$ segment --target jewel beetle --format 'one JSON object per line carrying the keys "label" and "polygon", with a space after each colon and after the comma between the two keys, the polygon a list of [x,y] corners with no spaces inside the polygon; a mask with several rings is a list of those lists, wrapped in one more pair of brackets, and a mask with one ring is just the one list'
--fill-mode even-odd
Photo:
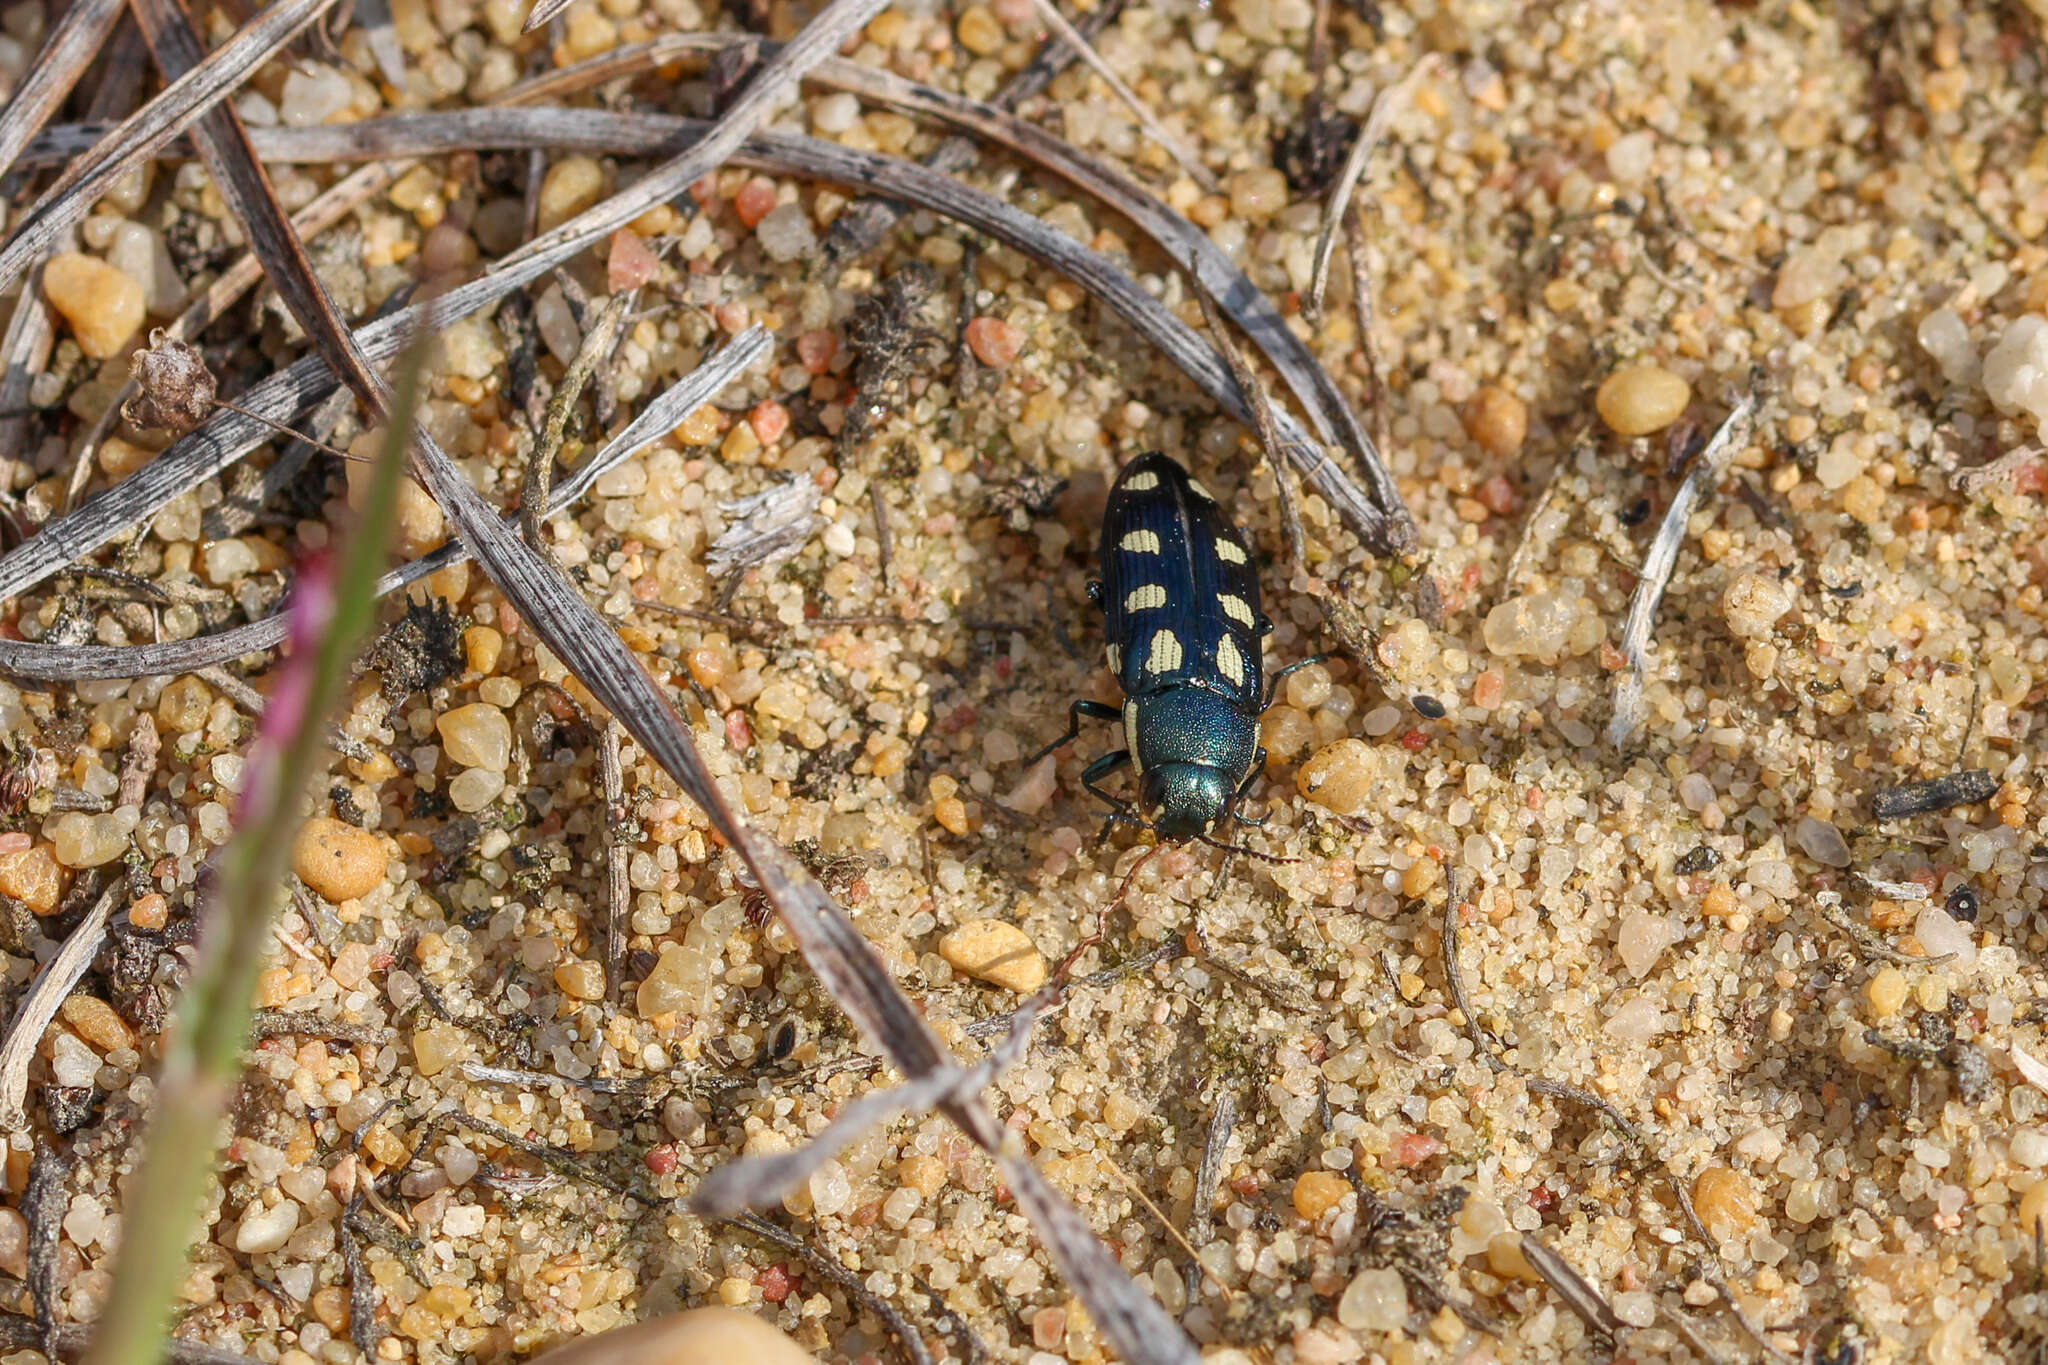
{"label": "jewel beetle", "polygon": [[[1089,583],[1090,597],[1104,613],[1107,661],[1125,696],[1121,708],[1086,699],[1071,703],[1067,730],[1035,756],[1033,762],[1078,737],[1082,717],[1122,722],[1126,747],[1093,760],[1081,775],[1088,791],[1113,807],[1112,820],[1149,826],[1164,840],[1208,839],[1235,807],[1264,763],[1258,721],[1272,694],[1262,687],[1261,643],[1273,626],[1261,610],[1258,578],[1243,537],[1208,490],[1171,457],[1152,451],[1124,465],[1107,499],[1099,551],[1102,577]],[[1128,764],[1138,780],[1136,809],[1098,784]],[[1312,659],[1284,668],[1272,682],[1309,663]]]}

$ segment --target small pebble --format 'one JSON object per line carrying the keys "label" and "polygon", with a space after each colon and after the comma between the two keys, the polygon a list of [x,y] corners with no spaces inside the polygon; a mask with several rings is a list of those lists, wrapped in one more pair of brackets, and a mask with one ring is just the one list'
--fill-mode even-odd
{"label": "small pebble", "polygon": [[1809,815],[1802,817],[1795,827],[1794,836],[1801,849],[1813,860],[1829,867],[1847,868],[1851,861],[1851,852],[1842,834],[1834,824]]}
{"label": "small pebble", "polygon": [[510,724],[501,708],[480,702],[445,711],[435,723],[448,759],[462,766],[502,772],[510,760],[512,738]]}
{"label": "small pebble", "polygon": [[531,1365],[738,1365],[816,1365],[815,1358],[761,1318],[732,1308],[700,1308],[644,1321],[628,1327],[579,1338],[532,1359]]}
{"label": "small pebble", "polygon": [[141,326],[146,316],[146,294],[142,284],[103,260],[75,251],[56,254],[45,264],[42,278],[44,294],[53,309],[67,320],[80,349],[89,356],[100,360],[119,354]]}
{"label": "small pebble", "polygon": [[1723,1241],[1746,1234],[1757,1221],[1757,1204],[1747,1179],[1738,1172],[1723,1166],[1706,1166],[1695,1178],[1692,1191],[1694,1205],[1702,1223],[1714,1237]]}
{"label": "small pebble", "polygon": [[57,1085],[68,1087],[91,1087],[103,1062],[101,1056],[73,1033],[57,1032],[51,1036],[51,1075]]}
{"label": "small pebble", "polygon": [[15,1209],[0,1210],[0,1271],[19,1279],[25,1279],[27,1272],[27,1253],[29,1234],[26,1218]]}
{"label": "small pebble", "polygon": [[655,965],[636,990],[636,1010],[641,1018],[646,1019],[702,1008],[706,1002],[713,960],[701,951],[678,944],[669,944],[663,948]]}
{"label": "small pebble", "polygon": [[859,118],[860,108],[858,98],[849,92],[839,92],[819,98],[810,107],[809,114],[813,130],[822,136],[835,137],[850,130]]}
{"label": "small pebble", "polygon": [[604,183],[603,167],[590,156],[574,155],[563,158],[550,167],[544,176],[538,199],[537,225],[540,232],[548,232],[591,207],[602,196]]}
{"label": "small pebble", "polygon": [[1464,407],[1463,418],[1465,430],[1472,440],[1488,453],[1499,458],[1509,458],[1519,453],[1526,439],[1529,422],[1528,407],[1524,401],[1501,387],[1490,385],[1481,388]]}
{"label": "small pebble", "polygon": [[1677,930],[1668,917],[1645,910],[1632,908],[1623,914],[1619,927],[1617,948],[1623,965],[1633,979],[1640,981],[1650,973],[1664,953],[1677,939]]}
{"label": "small pebble", "polygon": [[1981,360],[1971,339],[1968,326],[1954,310],[1944,307],[1930,312],[1919,324],[1916,334],[1919,344],[1936,362],[1949,384],[1974,384],[1981,373]]}
{"label": "small pebble", "polygon": [[999,369],[1005,367],[1015,360],[1023,347],[1024,335],[1021,330],[1001,319],[986,314],[972,319],[966,326],[966,339],[975,356],[985,365]]}
{"label": "small pebble", "polygon": [[614,293],[646,284],[659,270],[659,259],[640,236],[629,228],[620,228],[612,234],[607,262],[607,289]]}
{"label": "small pebble", "polygon": [[767,178],[757,176],[745,181],[733,198],[734,211],[744,226],[752,228],[762,222],[776,206],[778,196],[775,183]]}
{"label": "small pebble", "polygon": [[[438,503],[409,475],[399,481],[393,519],[394,550],[403,558],[418,558],[440,547],[446,540],[445,517]],[[345,476],[349,507],[359,513],[370,493],[376,467],[371,461],[380,454],[383,443],[382,431],[366,433],[350,444],[350,452],[357,457],[345,463]]]}
{"label": "small pebble", "polygon": [[129,849],[132,835],[140,820],[141,811],[135,807],[123,807],[103,813],[68,812],[52,819],[43,827],[58,862],[71,869],[101,866],[123,856]]}
{"label": "small pebble", "polygon": [[1595,402],[1598,413],[1610,429],[1623,436],[1640,436],[1660,431],[1682,415],[1691,399],[1690,386],[1683,378],[1659,366],[1646,364],[1625,368],[1609,376],[1598,389]]}
{"label": "small pebble", "polygon": [[1977,961],[1978,950],[1970,928],[1957,922],[1940,906],[1930,902],[1922,907],[1915,921],[1914,934],[1930,958],[1953,955],[1952,967],[1961,968],[1973,965]]}
{"label": "small pebble", "polygon": [[990,56],[1001,47],[1006,37],[1000,25],[986,7],[974,4],[962,12],[955,29],[960,44],[978,56]]}
{"label": "small pebble", "polygon": [[345,75],[331,66],[313,61],[297,61],[289,64],[281,92],[280,115],[286,125],[293,127],[309,127],[321,124],[350,107],[354,99],[354,91]]}
{"label": "small pebble", "polygon": [[38,842],[27,849],[0,855],[0,892],[27,905],[36,915],[48,915],[57,909],[64,875],[51,844]]}
{"label": "small pebble", "polygon": [[749,414],[748,421],[762,447],[771,446],[787,432],[790,422],[789,410],[781,403],[774,400],[767,400],[757,405]]}
{"label": "small pebble", "polygon": [[1774,626],[1791,608],[1791,595],[1775,575],[1744,573],[1732,580],[1723,591],[1721,602],[1722,615],[1732,633],[1742,639],[1758,639],[1768,636]]}
{"label": "small pebble", "polygon": [[1541,592],[1514,597],[1500,603],[1489,612],[1482,625],[1482,637],[1490,653],[1506,658],[1526,657],[1552,660],[1564,650],[1584,611],[1580,597],[1563,592]]}
{"label": "small pebble", "polygon": [[1896,1014],[1907,998],[1908,988],[1906,979],[1898,967],[1886,966],[1878,971],[1866,984],[1864,993],[1872,1018],[1883,1020]]}
{"label": "small pebble", "polygon": [[2023,1128],[2014,1132],[2010,1140],[2009,1150],[2013,1162],[2031,1169],[2037,1169],[2048,1165],[2048,1133],[2038,1128]]}
{"label": "small pebble", "polygon": [[1336,1311],[1339,1324],[1353,1331],[1394,1332],[1405,1326],[1409,1311],[1407,1287],[1399,1271],[1390,1267],[1376,1267],[1362,1271],[1353,1278],[1340,1297]]}
{"label": "small pebble", "polygon": [[773,261],[785,263],[814,255],[818,248],[818,239],[807,211],[801,203],[791,202],[773,207],[755,226],[755,233],[764,253]]}
{"label": "small pebble", "polygon": [[1297,789],[1303,797],[1337,814],[1347,816],[1368,814],[1386,799],[1389,761],[1379,747],[1348,736],[1318,750],[1302,766],[1296,776]]}
{"label": "small pebble", "polygon": [[464,1047],[465,1038],[461,1031],[452,1025],[435,1022],[414,1029],[412,1043],[416,1066],[421,1075],[430,1077],[439,1074],[459,1057]]}
{"label": "small pebble", "polygon": [[370,833],[330,817],[314,817],[302,825],[295,841],[292,860],[294,872],[318,894],[333,903],[362,897],[384,882],[389,857],[380,841]]}
{"label": "small pebble", "polygon": [[503,769],[477,767],[465,769],[449,782],[447,792],[451,805],[463,813],[473,814],[485,809],[502,795],[507,785]]}
{"label": "small pebble", "polygon": [[1044,956],[1018,927],[1003,920],[982,919],[966,922],[940,938],[938,953],[949,965],[966,974],[1022,994],[1037,990],[1046,980],[1048,969]]}
{"label": "small pebble", "polygon": [[1353,1190],[1348,1180],[1335,1172],[1324,1170],[1311,1170],[1298,1177],[1292,1189],[1292,1203],[1297,1213],[1304,1219],[1312,1223],[1321,1218],[1324,1213],[1338,1204]]}
{"label": "small pebble", "polygon": [[1237,217],[1254,221],[1262,221],[1271,217],[1287,206],[1289,195],[1285,177],[1280,171],[1269,168],[1255,168],[1231,176],[1227,185],[1232,213]]}
{"label": "small pebble", "polygon": [[997,799],[1005,808],[1024,815],[1035,815],[1051,800],[1057,789],[1057,755],[1048,754],[1026,771],[1015,787]]}
{"label": "small pebble", "polygon": [[592,1001],[603,998],[605,991],[605,975],[601,963],[580,959],[563,963],[555,969],[554,980],[564,994],[574,999]]}
{"label": "small pebble", "polygon": [[275,1251],[283,1247],[298,1226],[300,1213],[298,1203],[289,1199],[281,1199],[269,1206],[254,1202],[244,1213],[235,1230],[233,1239],[235,1249],[243,1254],[254,1255]]}
{"label": "small pebble", "polygon": [[135,1047],[134,1033],[116,1011],[104,1001],[89,995],[75,994],[66,998],[60,1007],[60,1016],[88,1042],[104,1053]]}

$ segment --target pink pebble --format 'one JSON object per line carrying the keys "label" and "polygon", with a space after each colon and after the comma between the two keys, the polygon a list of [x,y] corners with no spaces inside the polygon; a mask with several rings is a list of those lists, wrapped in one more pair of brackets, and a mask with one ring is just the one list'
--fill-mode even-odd
{"label": "pink pebble", "polygon": [[747,227],[752,228],[776,206],[777,196],[774,182],[761,177],[755,177],[746,182],[734,197],[734,208],[739,218]]}
{"label": "pink pebble", "polygon": [[763,446],[773,445],[788,429],[790,421],[788,410],[780,403],[771,399],[760,403],[750,412],[748,420],[756,436]]}
{"label": "pink pebble", "polygon": [[1388,1154],[1389,1162],[1398,1167],[1409,1168],[1422,1164],[1444,1150],[1444,1145],[1441,1139],[1433,1135],[1422,1133],[1408,1133],[1395,1138],[1391,1143]]}
{"label": "pink pebble", "polygon": [[984,315],[975,318],[966,325],[966,338],[975,355],[984,365],[1000,369],[1011,363],[1021,351],[1025,337],[1021,330],[996,317]]}
{"label": "pink pebble", "polygon": [[799,362],[807,372],[813,375],[820,375],[826,372],[838,349],[838,340],[835,334],[829,330],[819,329],[802,333],[795,342]]}
{"label": "pink pebble", "polygon": [[607,269],[608,289],[613,293],[642,286],[652,279],[659,265],[658,259],[637,233],[628,228],[622,228],[612,234]]}

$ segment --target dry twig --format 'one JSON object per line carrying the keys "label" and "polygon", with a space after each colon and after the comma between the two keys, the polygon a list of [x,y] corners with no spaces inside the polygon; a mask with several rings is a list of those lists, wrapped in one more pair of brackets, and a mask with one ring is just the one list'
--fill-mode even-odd
{"label": "dry twig", "polygon": [[1213,173],[1165,127],[1158,117],[1129,86],[1119,78],[1094,48],[1066,19],[1051,0],[1033,0],[1038,14],[1059,39],[1077,52],[1080,57],[1110,88],[1132,113],[1149,136],[1169,153],[1180,166],[1201,186],[1213,193],[1221,188]]}
{"label": "dry twig", "polygon": [[1630,741],[1644,721],[1643,693],[1650,635],[1691,514],[1747,437],[1754,404],[1747,396],[1738,403],[1697,456],[1692,469],[1673,498],[1643,564],[1641,576],[1631,600],[1621,645],[1627,666],[1617,674],[1614,710],[1607,732],[1608,742],[1618,748]]}
{"label": "dry twig", "polygon": [[63,946],[36,979],[9,1022],[5,1041],[0,1043],[0,1133],[22,1132],[29,1122],[26,1107],[30,1068],[44,1035],[62,1003],[91,964],[98,951],[113,911],[126,890],[126,879],[117,877],[107,886],[93,906],[65,940]]}
{"label": "dry twig", "polygon": [[1401,81],[1380,91],[1364,126],[1354,144],[1325,205],[1314,253],[1310,287],[1303,299],[1304,313],[1313,320],[1321,314],[1332,254],[1349,205],[1369,159],[1397,110],[1407,104],[1422,81],[1433,78],[1442,64],[1438,54],[1428,52]]}

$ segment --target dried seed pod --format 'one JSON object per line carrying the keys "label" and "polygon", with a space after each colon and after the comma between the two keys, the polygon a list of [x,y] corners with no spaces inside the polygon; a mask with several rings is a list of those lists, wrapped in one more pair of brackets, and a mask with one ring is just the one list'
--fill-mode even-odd
{"label": "dried seed pod", "polygon": [[140,391],[122,406],[122,418],[139,428],[167,430],[182,435],[209,418],[215,405],[217,382],[197,349],[158,328],[151,332],[149,348],[136,352],[131,360],[131,376]]}

